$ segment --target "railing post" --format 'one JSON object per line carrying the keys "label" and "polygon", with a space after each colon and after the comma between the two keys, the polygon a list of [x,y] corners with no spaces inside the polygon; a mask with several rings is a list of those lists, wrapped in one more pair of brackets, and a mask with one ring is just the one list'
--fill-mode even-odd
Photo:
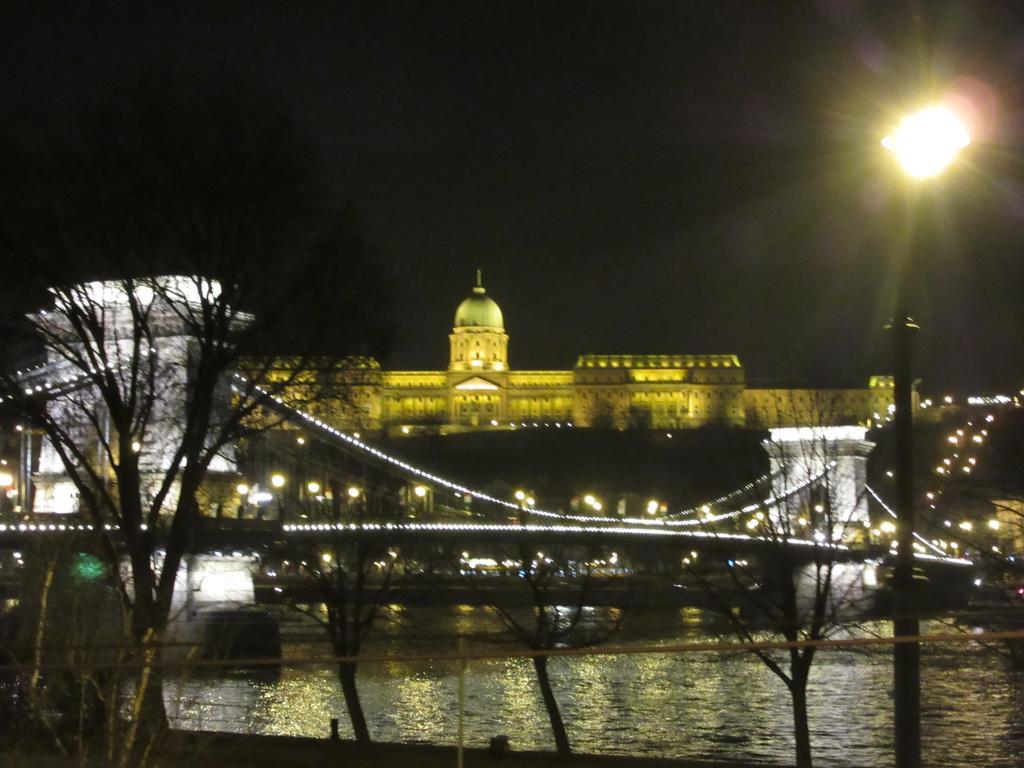
{"label": "railing post", "polygon": [[458,728],[457,761],[457,768],[464,768],[464,723],[465,701],[465,682],[466,660],[464,653],[464,640],[461,636],[458,641],[459,668],[457,693],[458,701]]}

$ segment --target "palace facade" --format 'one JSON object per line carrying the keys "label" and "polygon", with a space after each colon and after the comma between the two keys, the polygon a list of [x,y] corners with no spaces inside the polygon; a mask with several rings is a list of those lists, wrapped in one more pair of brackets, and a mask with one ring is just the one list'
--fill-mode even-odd
{"label": "palace facade", "polygon": [[535,426],[680,429],[713,423],[740,426],[765,427],[834,424],[868,424],[886,419],[893,401],[892,377],[872,376],[867,387],[855,389],[807,389],[747,387],[744,365],[734,354],[583,354],[569,370],[515,370],[509,365],[509,340],[500,306],[486,293],[479,271],[471,294],[458,305],[449,339],[449,360],[447,370],[386,371],[372,358],[351,358],[322,373],[333,377],[346,393],[343,406],[339,399],[318,409],[322,418],[346,429],[385,430],[393,434],[464,431]]}

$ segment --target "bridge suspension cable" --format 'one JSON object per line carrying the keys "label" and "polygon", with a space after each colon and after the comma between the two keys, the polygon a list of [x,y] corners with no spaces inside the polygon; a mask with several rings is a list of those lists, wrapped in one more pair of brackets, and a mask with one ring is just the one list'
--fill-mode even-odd
{"label": "bridge suspension cable", "polygon": [[[696,527],[750,513],[783,502],[826,477],[836,467],[836,462],[831,462],[819,473],[777,495],[719,514],[706,513],[703,518],[684,519],[612,518],[571,514],[528,507],[498,498],[437,475],[372,446],[353,436],[328,424],[309,413],[286,403],[282,398],[272,395],[257,385],[253,385],[254,390],[270,399],[274,407],[284,414],[319,429],[330,438],[342,441],[350,447],[400,469],[406,473],[446,488],[518,513],[560,520],[605,525],[634,525],[650,528]],[[763,480],[777,476],[778,472],[767,474],[721,497],[725,499],[747,493]],[[246,381],[242,375],[235,374],[237,380]]]}

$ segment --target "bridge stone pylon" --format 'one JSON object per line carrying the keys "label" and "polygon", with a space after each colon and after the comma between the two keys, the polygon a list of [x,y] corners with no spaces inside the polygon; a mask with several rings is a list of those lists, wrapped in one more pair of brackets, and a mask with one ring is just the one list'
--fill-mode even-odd
{"label": "bridge stone pylon", "polygon": [[826,427],[794,427],[771,429],[769,438],[762,443],[770,458],[772,499],[776,500],[769,509],[769,515],[777,521],[787,516],[791,518],[800,510],[815,504],[831,503],[837,534],[844,526],[849,532],[868,523],[869,517],[866,491],[867,459],[876,444],[866,439],[866,428],[853,426],[830,426]]}
{"label": "bridge stone pylon", "polygon": [[[27,384],[40,383],[35,389],[47,391],[47,414],[79,440],[83,455],[93,458],[97,475],[109,475],[111,463],[102,444],[110,440],[109,420],[100,397],[89,383],[86,368],[89,360],[105,360],[109,369],[115,372],[140,365],[152,374],[153,384],[140,386],[140,398],[149,411],[138,446],[144,493],[153,493],[171,466],[174,453],[184,434],[184,415],[198,342],[187,318],[201,314],[203,302],[221,294],[221,285],[215,280],[196,276],[168,275],[149,278],[89,282],[58,290],[53,288],[56,308],[31,315],[30,320],[50,338],[61,340],[47,345],[46,360]],[[77,511],[78,493],[52,443],[44,437],[34,481],[33,513],[67,514]],[[78,312],[102,325],[103,350],[87,350],[86,334],[76,333],[68,318]],[[208,474],[234,477],[237,469],[235,446],[228,446],[211,461]],[[219,394],[221,403],[231,402],[226,380]],[[250,315],[239,312],[237,322],[240,327],[252,321]],[[176,483],[164,506],[173,507],[177,496]],[[131,306],[145,308],[145,323],[140,321]],[[75,403],[91,403],[84,408]]]}

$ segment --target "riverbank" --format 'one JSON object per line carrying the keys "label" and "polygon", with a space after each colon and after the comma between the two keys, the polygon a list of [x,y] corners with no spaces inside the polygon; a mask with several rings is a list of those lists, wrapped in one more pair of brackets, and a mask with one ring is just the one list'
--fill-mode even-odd
{"label": "riverbank", "polygon": [[[333,764],[347,768],[378,768],[385,765],[421,768],[453,768],[456,764],[456,747],[429,745],[381,743],[362,746],[350,741],[334,741],[301,737],[215,733],[173,732],[161,753],[160,768],[232,768],[244,766],[248,768],[322,768]],[[686,760],[643,757],[608,756],[577,754],[565,761],[552,752],[510,752],[500,756],[492,756],[486,748],[465,749],[464,768],[543,768],[570,765],[576,768],[765,768],[768,764]],[[0,763],[7,768],[55,768],[69,764],[58,758],[37,753],[0,753]]]}

